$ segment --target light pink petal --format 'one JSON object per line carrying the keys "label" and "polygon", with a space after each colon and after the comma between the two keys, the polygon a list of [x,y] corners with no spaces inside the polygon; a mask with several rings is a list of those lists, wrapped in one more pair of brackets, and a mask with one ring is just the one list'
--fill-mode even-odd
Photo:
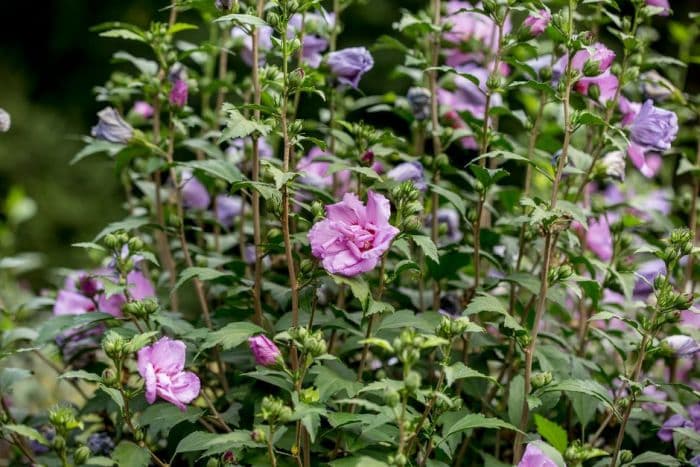
{"label": "light pink petal", "polygon": [[107,297],[103,294],[99,296],[98,301],[99,310],[106,313],[110,314],[116,317],[120,317],[124,315],[121,310],[126,301],[125,297],[121,294],[117,294]]}
{"label": "light pink petal", "polygon": [[137,353],[137,365],[140,376],[141,375],[145,380],[151,360],[151,346],[147,346],[140,349]]}
{"label": "light pink petal", "polygon": [[309,232],[308,237],[312,252],[315,257],[321,259],[326,255],[330,247],[335,246],[335,240],[339,237],[339,233],[334,227],[336,223],[327,219],[326,219],[315,224]]}
{"label": "light pink petal", "polygon": [[367,194],[368,198],[366,212],[367,221],[372,224],[379,227],[386,226],[391,214],[391,209],[389,200],[382,195],[369,190]]}
{"label": "light pink petal", "polygon": [[127,281],[129,285],[129,292],[135,300],[142,300],[147,298],[151,298],[155,296],[155,290],[153,285],[149,279],[140,271],[132,271],[127,277]]}
{"label": "light pink petal", "polygon": [[363,224],[365,219],[365,208],[355,193],[346,193],[343,198],[343,201],[326,207],[327,215],[329,220],[344,222],[348,224]]}
{"label": "light pink petal", "polygon": [[95,309],[94,303],[88,298],[78,293],[65,290],[60,290],[57,295],[53,310],[54,315],[59,316],[84,314]]}
{"label": "light pink petal", "polygon": [[194,400],[200,394],[200,380],[196,374],[192,372],[187,371],[179,373],[172,381],[171,390],[174,396],[180,401],[185,404],[187,404]]}
{"label": "light pink petal", "polygon": [[145,384],[145,395],[146,399],[149,404],[153,404],[156,400],[157,386],[157,378],[152,364],[148,363],[146,366],[146,371],[144,376]]}
{"label": "light pink petal", "polygon": [[184,367],[186,356],[186,346],[182,341],[174,340],[164,337],[152,345],[150,358],[151,362],[158,373],[162,372],[172,376],[182,371]]}

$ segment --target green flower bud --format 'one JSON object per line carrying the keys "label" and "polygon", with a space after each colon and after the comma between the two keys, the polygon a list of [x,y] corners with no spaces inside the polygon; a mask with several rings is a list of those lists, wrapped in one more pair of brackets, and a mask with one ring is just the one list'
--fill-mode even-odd
{"label": "green flower bud", "polygon": [[624,464],[624,463],[631,462],[634,457],[634,454],[629,450],[624,450],[620,451],[619,456],[620,462]]}
{"label": "green flower bud", "polygon": [[144,246],[143,241],[136,237],[132,237],[128,242],[129,252],[132,254],[139,251],[143,250]]}
{"label": "green flower bud", "polygon": [[251,433],[251,439],[256,442],[259,443],[265,443],[267,439],[267,434],[265,430],[263,428],[257,427]]}
{"label": "green flower bud", "polygon": [[114,249],[118,247],[119,246],[119,242],[117,237],[113,234],[107,234],[103,239],[103,243],[109,248]]}
{"label": "green flower bud", "polygon": [[220,463],[218,459],[214,457],[210,457],[207,462],[206,467],[219,467],[220,465]]}
{"label": "green flower bud", "polygon": [[546,66],[541,69],[540,70],[539,74],[540,78],[543,82],[549,82],[552,80],[553,72],[551,67],[550,66]]}
{"label": "green flower bud", "polygon": [[268,12],[267,14],[266,21],[271,27],[276,28],[280,21],[279,15],[277,13],[273,12]]}
{"label": "green flower bud", "polygon": [[76,465],[80,465],[85,464],[91,455],[90,449],[86,446],[80,446],[74,453],[73,458]]}
{"label": "green flower bud", "polygon": [[393,390],[390,389],[385,392],[384,397],[385,404],[392,408],[397,406],[400,402],[400,395],[397,391]]}
{"label": "green flower bud", "polygon": [[589,86],[588,93],[588,95],[594,100],[599,100],[600,96],[600,86],[594,83]]}
{"label": "green flower bud", "polygon": [[538,389],[547,385],[552,382],[552,376],[551,372],[540,372],[542,373],[537,373],[532,377],[531,384],[534,389]]}
{"label": "green flower bud", "polygon": [[114,360],[122,359],[124,355],[125,347],[126,343],[123,337],[116,333],[110,330],[105,336],[102,342],[102,347],[105,353],[108,356]]}
{"label": "green flower bud", "polygon": [[415,392],[420,388],[421,382],[421,378],[420,374],[414,371],[410,371],[405,378],[404,383],[407,389],[411,392]]}
{"label": "green flower bud", "polygon": [[52,443],[53,450],[60,451],[64,450],[66,446],[66,442],[64,437],[59,435],[56,435],[53,440]]}
{"label": "green flower bud", "polygon": [[106,368],[102,373],[101,378],[102,376],[102,381],[106,386],[110,387],[116,384],[117,380],[115,372],[110,368]]}
{"label": "green flower bud", "polygon": [[300,262],[300,272],[304,274],[309,274],[313,270],[314,262],[308,259],[305,259]]}
{"label": "green flower bud", "polygon": [[314,217],[314,222],[317,222],[321,220],[325,217],[325,209],[324,204],[317,200],[312,203],[311,207],[311,211]]}

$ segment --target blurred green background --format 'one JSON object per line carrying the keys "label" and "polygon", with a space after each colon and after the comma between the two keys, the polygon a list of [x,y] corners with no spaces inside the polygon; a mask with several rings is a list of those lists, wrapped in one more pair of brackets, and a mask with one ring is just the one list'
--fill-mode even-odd
{"label": "blurred green background", "polygon": [[[113,53],[125,47],[123,42],[100,38],[88,28],[105,21],[128,21],[145,27],[153,19],[165,19],[168,13],[162,10],[169,2],[165,0],[52,0],[48,2],[20,2],[4,0],[0,14],[0,105],[13,116],[13,130],[0,136],[0,200],[4,200],[9,191],[18,187],[36,201],[37,213],[29,222],[22,224],[13,245],[0,245],[0,251],[37,251],[44,254],[44,268],[81,267],[86,259],[82,250],[71,248],[72,243],[90,240],[107,223],[124,217],[120,187],[112,165],[103,157],[88,158],[75,166],[69,166],[70,159],[81,147],[80,136],[88,133],[95,120],[95,113],[103,106],[94,100],[93,87],[102,84],[112,72],[110,60]],[[400,18],[402,8],[416,10],[427,3],[422,0],[370,0],[366,4],[354,5],[344,15],[345,28],[339,46],[372,44],[381,34],[391,34],[391,24]],[[368,94],[386,92],[397,87],[387,77],[400,58],[394,54],[378,53],[375,68],[363,81],[363,88]],[[687,12],[698,9],[699,0],[688,2],[673,2],[679,18],[688,18]],[[677,55],[677,46],[672,41],[662,40],[657,43],[664,53]],[[697,66],[689,71],[689,81],[697,83]],[[41,271],[34,278],[43,277]]]}

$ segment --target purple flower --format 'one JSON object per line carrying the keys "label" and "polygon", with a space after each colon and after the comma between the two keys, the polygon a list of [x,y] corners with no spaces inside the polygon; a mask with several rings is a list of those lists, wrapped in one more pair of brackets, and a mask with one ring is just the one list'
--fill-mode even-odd
{"label": "purple flower", "polygon": [[354,193],[345,194],[342,202],[326,206],[327,218],[314,225],[308,235],[313,255],[322,261],[323,266],[327,272],[344,276],[354,276],[372,270],[377,264],[382,255],[388,250],[394,238],[400,231],[389,223],[391,211],[390,202],[382,195],[368,190],[368,199],[366,207]]}
{"label": "purple flower", "polygon": [[[467,78],[458,74],[454,78],[455,91],[449,91],[442,89],[438,89],[438,99],[440,104],[458,112],[462,112],[467,111],[477,118],[483,119],[486,105],[486,84],[489,74],[487,69],[472,64],[460,68],[460,72],[467,73],[477,80],[478,84]],[[501,105],[501,96],[495,93],[491,98],[491,105],[496,106]]]}
{"label": "purple flower", "polygon": [[[302,57],[303,61],[313,68],[317,68],[320,64],[322,60],[322,53],[329,47],[329,40],[318,34],[310,34],[308,31],[322,29],[326,26],[332,27],[334,23],[334,15],[323,15],[316,13],[308,13],[306,17],[305,35],[301,38],[302,46]],[[290,20],[288,28],[287,35],[290,39],[298,36],[302,28],[303,15],[296,13]]]}
{"label": "purple flower", "polygon": [[418,190],[425,191],[427,187],[424,174],[424,169],[421,163],[416,161],[411,162],[407,162],[399,164],[387,173],[387,177],[396,181],[401,182],[410,180]]}
{"label": "purple flower", "polygon": [[[153,285],[149,278],[139,271],[135,270],[127,274],[127,286],[129,294],[134,300],[143,300],[149,298],[155,297],[156,293]],[[108,297],[103,294],[98,297],[98,304],[99,310],[117,317],[122,316],[122,308],[126,301],[126,297],[122,294],[115,294]]]}
{"label": "purple flower", "polygon": [[642,105],[641,103],[630,101],[628,99],[621,95],[618,102],[619,105],[619,109],[623,115],[622,122],[623,126],[627,126],[631,124],[634,120],[641,109]]}
{"label": "purple flower", "polygon": [[186,355],[186,346],[182,341],[172,340],[167,337],[163,337],[152,345],[145,347],[138,351],[137,363],[139,372],[145,381],[146,400],[150,404],[154,403],[157,396],[175,405],[182,410],[186,410],[186,405],[196,398],[200,391],[200,381],[196,374],[184,370]]}
{"label": "purple flower", "polygon": [[673,433],[675,428],[693,428],[693,423],[689,420],[685,419],[682,415],[676,414],[667,419],[663,424],[661,428],[657,433],[658,438],[665,442],[670,442],[673,438]]}
{"label": "purple flower", "polygon": [[233,1],[231,0],[216,0],[215,3],[215,7],[220,11],[227,11],[231,10]]}
{"label": "purple flower", "polygon": [[182,185],[181,189],[183,205],[185,208],[197,210],[206,210],[210,203],[210,196],[205,186],[189,171],[184,171],[182,174]]}
{"label": "purple flower", "polygon": [[151,118],[154,114],[154,108],[148,103],[144,101],[138,101],[134,103],[132,110],[136,114],[145,119]]}
{"label": "purple flower", "polygon": [[531,443],[527,445],[524,455],[516,467],[557,467],[557,464],[550,458],[538,447]]}
{"label": "purple flower", "polygon": [[[320,161],[316,159],[330,156],[318,147],[313,147],[306,156],[301,159],[297,165],[297,171],[301,173],[300,182],[318,188],[328,188],[333,186],[333,175],[328,174],[328,170],[330,166],[330,162]],[[343,170],[335,173],[339,183],[336,195],[343,195],[348,191],[351,181],[351,173],[347,170]]]}
{"label": "purple flower", "polygon": [[354,47],[340,50],[329,54],[328,59],[328,64],[333,74],[338,79],[339,83],[348,85],[354,88],[358,87],[361,77],[373,67],[374,61],[369,51],[363,47]]}
{"label": "purple flower", "polygon": [[[231,35],[233,39],[241,40],[243,45],[241,52],[241,58],[248,66],[252,66],[253,59],[252,44],[253,43],[252,38],[246,31],[238,27],[236,27],[231,30]],[[259,36],[259,64],[264,65],[266,61],[265,59],[265,55],[273,46],[272,41],[273,29],[269,26],[263,26],[256,29]]]}
{"label": "purple flower", "polygon": [[248,338],[249,345],[257,364],[264,366],[269,366],[274,365],[281,356],[281,353],[278,347],[268,338],[263,334]]}
{"label": "purple flower", "polygon": [[73,315],[78,315],[88,313],[96,310],[96,305],[91,299],[77,292],[66,290],[60,290],[57,295],[53,310],[54,315],[58,316]]}
{"label": "purple flower", "polygon": [[86,445],[90,450],[92,454],[97,455],[102,455],[109,456],[112,452],[115,446],[114,441],[109,433],[103,432],[99,432],[91,435],[87,440]]}
{"label": "purple flower", "polygon": [[243,199],[237,196],[220,195],[216,197],[215,204],[215,215],[220,224],[227,228],[231,226],[235,218],[241,215],[243,207]]}
{"label": "purple flower", "polygon": [[0,133],[3,133],[8,132],[11,127],[11,118],[10,114],[6,111],[4,109],[0,108]]}
{"label": "purple flower", "polygon": [[[668,394],[662,390],[653,385],[649,385],[643,389],[642,393],[651,399],[661,401],[666,401],[668,398]],[[662,414],[667,410],[664,404],[656,402],[645,402],[640,405],[644,410],[652,412],[658,414]]]}
{"label": "purple flower", "polygon": [[[460,215],[455,209],[449,208],[439,208],[437,214],[439,226],[444,226],[446,239],[446,241],[441,244],[449,244],[461,241],[463,237],[463,233],[460,227]],[[428,224],[432,222],[431,216],[428,216],[426,220]]]}
{"label": "purple flower", "polygon": [[[451,0],[446,3],[447,15],[444,20],[450,27],[449,31],[444,34],[444,38],[448,41],[458,46],[472,40],[481,44],[490,52],[495,52],[498,47],[498,40],[497,25],[490,17],[476,12],[466,11],[464,10],[471,10],[480,5],[464,1]],[[504,34],[511,32],[511,23],[510,18],[506,18],[504,25]],[[454,52],[459,52],[456,48]]]}
{"label": "purple flower", "polygon": [[184,107],[187,103],[188,97],[188,85],[186,80],[182,79],[176,79],[173,84],[171,90],[169,94],[169,101],[171,105],[175,107],[180,108]]}
{"label": "purple flower", "polygon": [[134,132],[133,128],[128,124],[114,108],[108,107],[98,113],[99,120],[97,125],[92,128],[91,135],[97,139],[119,144],[127,144],[133,136]]}
{"label": "purple flower", "polygon": [[605,216],[601,216],[598,220],[594,219],[589,222],[588,230],[586,233],[586,245],[597,257],[603,261],[608,261],[612,258],[613,252],[613,245],[611,232],[607,220]]}
{"label": "purple flower", "polygon": [[647,100],[642,107],[632,123],[630,129],[630,138],[632,142],[649,150],[653,150],[661,152],[668,150],[675,139],[678,132],[678,122],[676,113],[653,106],[653,101]]}
{"label": "purple flower", "polygon": [[662,16],[668,16],[669,14],[670,8],[670,4],[669,0],[645,0],[646,5],[651,6],[659,7],[664,9],[665,10],[661,13],[659,14]]}
{"label": "purple flower", "polygon": [[407,99],[411,109],[411,111],[416,120],[421,121],[426,120],[430,115],[431,94],[429,90],[421,87],[411,87],[407,94]]}
{"label": "purple flower", "polygon": [[596,43],[585,49],[578,51],[573,57],[571,65],[573,69],[583,72],[587,76],[596,76],[601,74],[610,68],[616,56],[614,52],[601,43]]}
{"label": "purple flower", "polygon": [[673,335],[675,336],[670,336],[663,339],[662,344],[668,345],[669,348],[673,350],[678,357],[689,357],[694,355],[700,351],[700,345],[692,337],[683,335]]}
{"label": "purple flower", "polygon": [[664,261],[660,259],[655,259],[641,264],[636,272],[638,276],[641,276],[635,284],[633,291],[634,295],[640,298],[646,298],[653,290],[652,284],[657,276],[666,274],[666,267]]}
{"label": "purple flower", "polygon": [[654,177],[660,170],[662,163],[661,157],[657,154],[646,152],[644,147],[633,143],[630,143],[627,150],[627,154],[635,167],[639,170],[641,174],[648,178]]}
{"label": "purple flower", "polygon": [[545,30],[551,21],[552,17],[550,12],[546,9],[542,9],[537,12],[531,14],[524,20],[523,25],[530,35],[536,37],[542,34]]}
{"label": "purple flower", "polygon": [[594,85],[597,89],[597,96],[594,97],[601,103],[605,103],[613,99],[617,91],[619,83],[618,78],[612,74],[610,70],[608,70],[596,77],[587,78],[583,78],[577,81],[575,85],[576,92],[593,97],[591,90]]}

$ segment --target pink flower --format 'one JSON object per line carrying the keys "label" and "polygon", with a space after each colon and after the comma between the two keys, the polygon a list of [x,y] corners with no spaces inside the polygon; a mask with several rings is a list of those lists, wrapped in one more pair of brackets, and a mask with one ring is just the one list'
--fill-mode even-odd
{"label": "pink flower", "polygon": [[[150,279],[141,272],[136,270],[131,272],[127,275],[127,286],[129,295],[135,300],[143,300],[147,298],[155,297],[156,294],[155,289]],[[108,313],[116,317],[122,316],[122,308],[126,301],[126,297],[122,294],[115,294],[108,297],[101,293],[98,299],[99,310],[103,312]]]}
{"label": "pink flower", "polygon": [[95,303],[89,298],[77,292],[63,289],[59,291],[57,295],[53,310],[54,315],[59,316],[84,314],[90,312],[95,311],[96,307]]}
{"label": "pink flower", "polygon": [[612,236],[610,230],[607,219],[603,216],[598,220],[591,220],[586,235],[586,246],[597,256],[603,261],[608,261],[612,258],[613,252]]}
{"label": "pink flower", "polygon": [[248,339],[249,345],[257,364],[264,366],[269,366],[275,364],[281,355],[279,348],[268,338],[264,335],[258,335]]}
{"label": "pink flower", "polygon": [[[301,159],[297,165],[297,171],[301,173],[300,182],[319,188],[328,188],[333,186],[333,175],[327,173],[331,163],[323,161],[317,161],[318,158],[328,157],[330,155],[324,152],[318,147],[313,147],[306,156]],[[347,169],[337,172],[338,183],[339,182],[337,195],[343,195],[348,191],[351,180],[351,174]]]}
{"label": "pink flower", "polygon": [[557,464],[550,458],[538,447],[534,444],[528,444],[524,454],[521,460],[516,467],[557,467]]}
{"label": "pink flower", "polygon": [[623,126],[627,126],[632,123],[641,109],[642,105],[641,103],[629,101],[628,99],[623,96],[620,96],[618,102],[619,108],[623,116],[622,120]]}
{"label": "pink flower", "polygon": [[619,84],[617,77],[608,70],[596,77],[590,78],[583,78],[576,82],[575,87],[576,91],[582,94],[590,95],[589,91],[592,85],[597,86],[599,92],[597,98],[598,102],[605,103],[614,98]]}
{"label": "pink flower", "polygon": [[664,9],[665,10],[661,13],[659,14],[662,16],[668,16],[669,14],[670,8],[670,4],[669,0],[645,0],[646,5],[651,6],[659,7]]}
{"label": "pink flower", "polygon": [[173,83],[172,88],[169,95],[169,103],[175,107],[181,108],[187,104],[188,96],[188,86],[187,82],[183,79],[176,79]]}
{"label": "pink flower", "polygon": [[524,20],[523,25],[528,31],[532,36],[536,37],[542,34],[545,30],[551,21],[552,17],[550,12],[546,9],[542,9],[537,12],[532,14],[531,14]]}
{"label": "pink flower", "polygon": [[154,114],[154,108],[148,103],[144,101],[135,101],[132,111],[144,119],[150,119]]}
{"label": "pink flower", "polygon": [[614,52],[601,43],[596,43],[586,49],[581,50],[576,53],[572,60],[572,68],[584,73],[587,76],[596,76],[601,74],[608,70],[612,64],[616,56]]}
{"label": "pink flower", "polygon": [[662,158],[658,154],[646,152],[644,147],[631,142],[628,148],[627,153],[634,166],[647,178],[652,178],[658,173],[662,165]]}
{"label": "pink flower", "polygon": [[[444,21],[451,26],[449,31],[444,34],[444,38],[449,42],[453,43],[458,46],[465,42],[472,40],[479,42],[487,49],[494,52],[498,49],[498,28],[495,22],[487,16],[476,12],[466,11],[481,7],[481,2],[476,2],[473,4],[469,2],[452,0],[446,3],[447,15]],[[504,34],[510,33],[511,28],[511,23],[509,18],[507,18],[504,25]]]}
{"label": "pink flower", "polygon": [[389,248],[394,237],[399,233],[398,229],[389,224],[390,213],[390,202],[382,195],[368,190],[368,199],[366,207],[354,193],[345,194],[342,202],[326,206],[327,218],[315,224],[308,235],[313,255],[322,261],[323,266],[327,272],[344,276],[354,276],[372,270],[377,264],[380,258]]}
{"label": "pink flower", "polygon": [[182,341],[172,340],[167,337],[163,337],[152,345],[145,347],[138,351],[138,371],[145,381],[146,400],[152,405],[155,401],[157,396],[175,405],[182,410],[186,410],[186,405],[196,398],[200,391],[200,381],[196,374],[184,370],[186,355],[186,346]]}

